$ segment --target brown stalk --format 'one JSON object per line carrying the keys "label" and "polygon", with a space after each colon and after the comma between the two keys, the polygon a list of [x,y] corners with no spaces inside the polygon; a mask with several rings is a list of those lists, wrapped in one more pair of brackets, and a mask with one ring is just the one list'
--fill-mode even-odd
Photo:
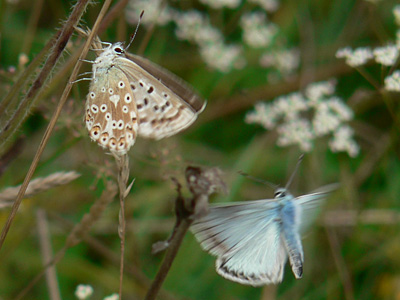
{"label": "brown stalk", "polygon": [[121,242],[120,259],[120,278],[119,295],[119,299],[122,299],[123,271],[124,273],[124,261],[125,239],[126,226],[125,213],[125,200],[130,191],[134,181],[128,186],[127,185],[129,178],[129,158],[127,154],[121,155],[114,155],[117,164],[118,170],[118,181],[119,193],[120,205],[119,222],[119,226],[118,231]]}
{"label": "brown stalk", "polygon": [[153,282],[145,296],[145,300],[149,300],[156,299],[162,285],[165,280],[180,247],[184,237],[190,226],[196,218],[205,215],[208,211],[208,197],[217,190],[225,191],[226,187],[221,177],[221,171],[216,168],[204,169],[197,167],[188,166],[186,170],[186,180],[193,197],[190,199],[184,199],[181,194],[181,186],[176,180],[178,196],[175,203],[176,223],[170,237],[167,241],[158,242],[153,245],[153,253],[159,252],[167,248],[166,254]]}
{"label": "brown stalk", "polygon": [[[102,8],[82,51],[80,58],[77,62],[62,95],[58,105],[52,117],[29,169],[16,199],[12,208],[12,210],[2,231],[0,238],[0,251],[13,220],[14,219],[29,183],[38,164],[44,149],[48,141],[63,107],[71,90],[74,81],[79,71],[82,62],[81,59],[84,59],[90,47],[92,41],[100,25],[100,23],[111,3],[111,0],[106,0]],[[55,62],[52,66],[49,65],[49,61],[56,60],[60,55],[72,33],[74,27],[79,20],[88,3],[88,0],[80,0],[75,6],[68,21],[64,24],[64,29],[56,43],[53,53],[49,57],[40,73],[25,98],[33,100],[32,96],[37,93],[44,81],[43,74],[48,75],[54,66]],[[9,130],[12,128],[6,126]]]}
{"label": "brown stalk", "polygon": [[47,79],[55,67],[67,43],[72,35],[74,28],[79,21],[88,4],[89,0],[79,0],[75,6],[70,16],[66,22],[51,52],[39,73],[25,96],[19,104],[17,109],[0,131],[0,141],[2,141],[2,145],[7,141],[22,123],[38,98],[38,93],[43,87]]}
{"label": "brown stalk", "polygon": [[[36,213],[37,225],[43,264],[44,265],[48,264],[52,259],[53,255],[53,251],[51,246],[50,233],[46,214],[43,209],[38,209]],[[52,300],[61,300],[61,297],[57,277],[55,266],[49,267],[45,270],[46,274],[46,279],[49,292],[49,298]]]}

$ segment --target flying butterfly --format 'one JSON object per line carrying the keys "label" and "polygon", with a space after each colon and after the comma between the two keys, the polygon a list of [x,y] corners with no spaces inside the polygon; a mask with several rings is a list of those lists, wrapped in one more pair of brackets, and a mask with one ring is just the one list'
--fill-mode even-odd
{"label": "flying butterfly", "polygon": [[[144,58],[127,53],[121,43],[110,44],[97,41],[95,50],[99,50],[99,54],[93,64],[92,70],[93,74],[86,103],[86,110],[85,117],[86,127],[92,140],[96,142],[102,147],[118,155],[125,154],[135,142],[137,135],[158,140],[176,134],[191,125],[205,106],[205,102],[193,90],[188,84],[174,74]],[[102,44],[108,45],[103,49]]]}
{"label": "flying butterfly", "polygon": [[216,264],[216,272],[228,280],[247,285],[257,286],[280,283],[283,279],[284,267],[288,257],[293,273],[298,280],[302,277],[303,271],[304,255],[300,235],[300,231],[309,225],[322,200],[326,198],[330,192],[337,188],[336,184],[328,185],[306,195],[295,197],[287,190],[295,171],[285,188],[276,188],[274,199],[270,199],[240,202],[232,204],[222,204],[211,206],[207,215],[195,221],[191,227],[192,231],[204,250],[217,257]]}

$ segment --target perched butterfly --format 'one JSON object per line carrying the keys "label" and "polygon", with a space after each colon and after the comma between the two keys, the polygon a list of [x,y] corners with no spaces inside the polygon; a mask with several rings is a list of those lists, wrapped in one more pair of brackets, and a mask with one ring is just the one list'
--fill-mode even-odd
{"label": "perched butterfly", "polygon": [[[137,135],[147,138],[160,139],[176,134],[191,125],[196,119],[198,114],[204,109],[205,103],[192,89],[189,85],[175,75],[141,57],[126,53],[121,43],[114,43],[102,49],[96,49],[101,51],[93,64],[93,75],[87,98],[85,119],[90,138],[104,148],[116,154],[125,154],[135,142]],[[96,43],[100,45],[105,43]]]}
{"label": "perched butterfly", "polygon": [[288,192],[287,188],[276,188],[274,199],[259,200],[217,205],[210,207],[209,213],[204,217],[194,222],[191,229],[204,250],[217,257],[216,266],[217,273],[230,280],[243,284],[258,286],[269,284],[276,284],[282,282],[284,266],[288,257],[294,274],[297,279],[302,278],[304,257],[299,231],[311,221],[310,217],[320,203],[338,185],[334,184],[324,187],[312,193],[295,198]]}

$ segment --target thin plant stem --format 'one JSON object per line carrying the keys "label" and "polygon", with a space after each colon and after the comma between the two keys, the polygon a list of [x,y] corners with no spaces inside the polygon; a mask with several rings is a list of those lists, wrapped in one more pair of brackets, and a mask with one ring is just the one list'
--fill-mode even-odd
{"label": "thin plant stem", "polygon": [[[90,0],[79,0],[75,6],[70,16],[64,26],[59,37],[54,45],[51,52],[39,73],[25,96],[19,104],[19,106],[6,123],[0,130],[0,136],[1,146],[9,139],[23,122],[28,115],[32,107],[38,99],[38,93],[43,87],[52,71],[53,71],[58,61],[74,30],[74,28],[78,23]],[[80,66],[80,60],[77,66]]]}
{"label": "thin plant stem", "polygon": [[189,219],[185,219],[180,222],[174,233],[174,236],[171,241],[167,250],[161,266],[160,267],[155,278],[146,295],[144,299],[149,300],[155,299],[162,285],[165,280],[180,247],[184,237],[188,230],[193,220]]}
{"label": "thin plant stem", "polygon": [[184,199],[181,195],[181,185],[174,179],[177,186],[178,197],[176,198],[175,205],[176,223],[169,239],[163,242],[158,242],[153,245],[153,253],[157,253],[167,248],[166,254],[154,280],[145,297],[145,300],[150,300],[155,299],[160,290],[162,285],[165,280],[184,238],[185,235],[194,220],[207,214],[208,210],[208,199],[211,194],[218,190],[226,191],[226,186],[221,177],[221,171],[216,168],[204,169],[190,166],[186,168],[186,180],[189,188],[193,196],[191,199]]}
{"label": "thin plant stem", "polygon": [[120,205],[119,222],[119,226],[118,231],[121,242],[120,257],[120,276],[119,295],[119,299],[122,299],[123,278],[124,268],[124,261],[125,239],[126,228],[125,211],[125,200],[132,186],[134,181],[128,186],[127,185],[129,178],[129,158],[127,154],[122,155],[114,155],[115,157],[118,169],[118,181],[119,193]]}
{"label": "thin plant stem", "polygon": [[[92,41],[100,25],[100,23],[111,3],[111,0],[106,0],[104,3],[102,8],[90,34],[82,51],[80,58],[75,66],[74,70],[73,70],[68,83],[65,88],[58,105],[52,117],[33,160],[16,199],[6,223],[3,228],[0,238],[0,251],[20,205],[23,197],[30,181],[39,162],[41,156],[48,141],[63,107],[72,88],[73,83],[78,74],[81,65],[81,61],[86,55],[90,47]],[[68,28],[73,28],[79,20],[88,3],[88,0],[80,0],[75,6],[71,16],[75,16],[68,21],[67,20],[66,27],[68,23]],[[62,33],[59,38],[65,43],[59,46],[65,46],[66,42]],[[41,80],[35,83],[38,84],[42,84]]]}
{"label": "thin plant stem", "polygon": [[[39,235],[40,245],[42,256],[43,264],[45,265],[52,260],[53,253],[51,245],[49,228],[46,214],[43,209],[38,209],[36,213],[38,231]],[[61,297],[57,277],[55,266],[53,266],[46,268],[46,279],[49,292],[49,298],[52,300],[61,300]]]}

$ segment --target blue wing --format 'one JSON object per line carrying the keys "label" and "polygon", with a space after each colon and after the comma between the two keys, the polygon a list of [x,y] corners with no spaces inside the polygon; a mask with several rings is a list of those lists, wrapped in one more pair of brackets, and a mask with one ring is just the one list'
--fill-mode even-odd
{"label": "blue wing", "polygon": [[203,249],[218,257],[216,263],[217,272],[222,276],[230,280],[244,284],[256,286],[272,283],[278,283],[282,281],[284,265],[287,257],[285,247],[281,238],[281,227],[278,202],[274,200],[259,200],[255,201],[249,201],[226,205],[219,205],[210,208],[210,213],[192,224],[191,230],[201,245]]}

